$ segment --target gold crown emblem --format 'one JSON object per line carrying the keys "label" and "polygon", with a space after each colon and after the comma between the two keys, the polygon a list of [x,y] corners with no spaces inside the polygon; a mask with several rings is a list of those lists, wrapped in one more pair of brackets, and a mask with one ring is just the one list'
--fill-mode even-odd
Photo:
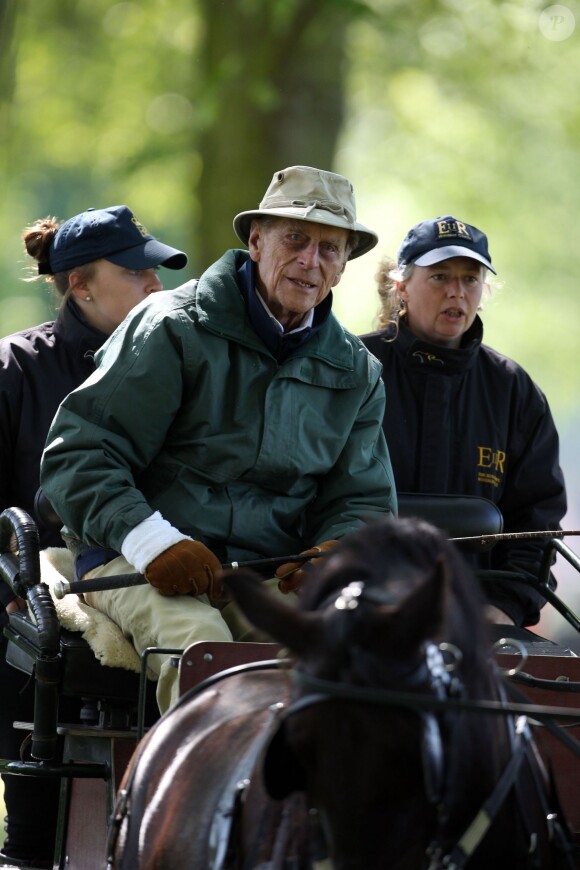
{"label": "gold crown emblem", "polygon": [[148,231],[137,218],[133,216],[131,219],[132,221],[143,237],[145,237],[149,235]]}

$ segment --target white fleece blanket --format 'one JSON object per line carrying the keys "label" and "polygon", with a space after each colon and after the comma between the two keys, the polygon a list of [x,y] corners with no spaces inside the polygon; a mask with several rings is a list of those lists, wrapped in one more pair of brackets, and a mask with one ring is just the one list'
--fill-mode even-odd
{"label": "white fleece blanket", "polygon": [[61,625],[68,630],[81,632],[84,639],[88,642],[96,657],[103,665],[122,668],[140,672],[140,659],[133,645],[123,634],[120,628],[106,615],[84,603],[77,594],[69,594],[59,600],[54,593],[54,584],[61,580],[72,581],[74,577],[72,554],[65,548],[50,547],[40,552],[41,580],[49,587]]}

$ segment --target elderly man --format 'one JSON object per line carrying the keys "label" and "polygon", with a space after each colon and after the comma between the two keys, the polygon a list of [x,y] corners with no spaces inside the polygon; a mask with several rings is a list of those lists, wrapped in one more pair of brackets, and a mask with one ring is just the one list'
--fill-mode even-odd
{"label": "elderly man", "polygon": [[[348,261],[374,248],[378,236],[357,222],[352,184],[341,175],[299,165],[276,172],[258,209],[238,214],[233,229],[250,250],[229,250],[198,279],[140,306],[115,333],[99,356],[97,372],[62,403],[48,437],[42,465],[41,485],[67,528],[66,539],[77,551],[77,576],[90,577],[140,571],[150,585],[86,594],[87,601],[117,622],[139,652],[150,646],[186,647],[196,640],[230,640],[239,636],[235,621],[228,625],[228,607],[219,609],[221,561],[281,556],[311,549],[314,556],[369,520],[395,511],[396,498],[389,456],[381,426],[386,401],[378,362],[332,315],[332,290],[339,282]],[[176,673],[167,656],[158,663],[158,704],[163,712],[177,697]],[[281,591],[290,592],[305,576],[294,562],[279,569]]]}

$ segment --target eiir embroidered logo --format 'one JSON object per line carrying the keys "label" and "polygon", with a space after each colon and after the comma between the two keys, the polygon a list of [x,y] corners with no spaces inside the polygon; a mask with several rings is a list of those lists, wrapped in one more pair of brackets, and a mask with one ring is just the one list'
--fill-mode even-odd
{"label": "eiir embroidered logo", "polygon": [[477,478],[478,482],[491,485],[496,488],[500,486],[505,469],[506,457],[505,451],[499,450],[494,450],[490,447],[478,446],[478,460],[477,465],[478,469]]}
{"label": "eiir embroidered logo", "polygon": [[472,241],[471,235],[465,224],[459,221],[453,220],[442,220],[436,222],[438,240],[449,238],[457,238]]}

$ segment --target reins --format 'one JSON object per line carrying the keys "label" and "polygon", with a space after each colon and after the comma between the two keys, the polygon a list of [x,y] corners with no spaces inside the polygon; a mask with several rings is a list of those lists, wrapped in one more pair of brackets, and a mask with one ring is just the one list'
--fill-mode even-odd
{"label": "reins", "polygon": [[[287,708],[284,715],[289,715],[294,709],[294,704],[300,704],[300,710],[304,706],[317,702],[322,698],[330,700],[342,700],[386,706],[395,706],[421,710],[459,710],[478,713],[489,713],[502,716],[524,715],[542,721],[554,718],[578,720],[580,716],[580,708],[574,708],[485,700],[474,700],[450,697],[443,699],[418,693],[387,689],[377,689],[359,686],[350,686],[319,678],[291,668],[289,674],[297,687],[307,689],[312,693],[302,697]],[[576,753],[580,754],[580,743],[574,740]]]}

